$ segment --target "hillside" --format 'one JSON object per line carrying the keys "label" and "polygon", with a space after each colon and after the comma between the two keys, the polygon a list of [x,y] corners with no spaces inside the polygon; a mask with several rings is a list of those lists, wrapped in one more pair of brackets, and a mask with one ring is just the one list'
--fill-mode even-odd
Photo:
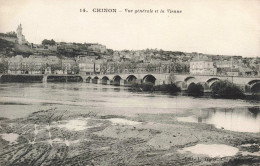
{"label": "hillside", "polygon": [[0,52],[2,52],[11,51],[14,47],[14,43],[11,42],[0,38]]}
{"label": "hillside", "polygon": [[35,51],[33,50],[28,46],[26,45],[20,45],[16,43],[11,42],[0,38],[0,52],[6,54],[7,56],[20,55],[28,56],[32,54]]}

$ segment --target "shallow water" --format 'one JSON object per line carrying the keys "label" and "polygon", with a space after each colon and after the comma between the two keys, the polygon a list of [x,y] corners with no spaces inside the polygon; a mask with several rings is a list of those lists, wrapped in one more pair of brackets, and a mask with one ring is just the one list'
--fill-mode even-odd
{"label": "shallow water", "polygon": [[18,140],[19,135],[15,133],[3,133],[5,134],[1,134],[2,139],[3,139],[9,142],[10,143],[16,143],[17,138]]}
{"label": "shallow water", "polygon": [[114,124],[125,125],[137,125],[142,123],[140,122],[138,122],[125,119],[119,118],[112,118],[108,120],[110,121]]}
{"label": "shallow water", "polygon": [[243,108],[234,108],[228,109],[218,108],[202,109],[199,111],[194,111],[196,115],[185,117],[178,117],[177,120],[180,121],[186,122],[201,123],[213,124],[216,128],[227,130],[242,132],[247,132],[260,133],[260,111],[259,107],[250,108],[246,107],[245,108],[241,107]]}
{"label": "shallow water", "polygon": [[195,154],[206,155],[212,157],[223,157],[232,156],[236,155],[239,151],[239,149],[234,147],[222,144],[208,144],[210,145],[202,144],[197,144],[197,145],[185,148],[179,151],[182,153],[185,152],[190,152]]}
{"label": "shallow water", "polygon": [[260,156],[260,152],[252,152],[254,153],[250,152],[244,151],[246,152],[242,152],[240,153],[244,156]]}
{"label": "shallow water", "polygon": [[88,119],[86,118],[84,119],[74,119],[67,121],[61,123],[63,124],[58,124],[57,127],[64,128],[68,129],[69,130],[79,131],[84,130],[90,127],[88,126],[87,125]]}
{"label": "shallow water", "polygon": [[[141,93],[131,92],[125,87],[118,87],[107,85],[80,83],[11,83],[7,84],[0,84],[0,117],[15,118],[25,117],[34,112],[54,108],[57,110],[68,110],[83,113],[87,113],[90,111],[95,111],[103,114],[114,115],[133,116],[144,113],[155,114],[169,113],[179,115],[184,113],[183,117],[189,117],[188,121],[213,124],[218,128],[222,128],[229,130],[243,132],[260,132],[260,110],[259,108],[260,102],[255,101],[253,102],[241,100],[212,99],[210,98],[197,98],[186,96],[175,96],[157,93]],[[67,126],[64,124],[68,129],[74,130],[86,128],[87,126],[85,122],[79,121],[75,123],[82,124],[75,127],[74,122],[68,122]],[[121,122],[121,123],[126,124],[129,122]]]}

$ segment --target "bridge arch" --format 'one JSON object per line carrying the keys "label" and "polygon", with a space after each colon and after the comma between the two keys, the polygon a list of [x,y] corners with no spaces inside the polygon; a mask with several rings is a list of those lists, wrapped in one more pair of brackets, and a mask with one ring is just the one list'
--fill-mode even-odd
{"label": "bridge arch", "polygon": [[195,77],[191,76],[186,78],[185,77],[184,81],[187,85],[188,88],[191,83],[197,84],[196,83],[198,82]]}
{"label": "bridge arch", "polygon": [[99,77],[97,76],[96,76],[92,79],[92,83],[97,84],[98,82]]}
{"label": "bridge arch", "polygon": [[108,80],[110,79],[106,76],[104,76],[103,75],[102,80]]}
{"label": "bridge arch", "polygon": [[121,85],[120,84],[120,80],[123,79],[118,75],[117,75],[113,77],[113,84],[117,86]]}
{"label": "bridge arch", "polygon": [[195,79],[195,77],[191,76],[186,78],[184,80],[186,83],[188,80]]}
{"label": "bridge arch", "polygon": [[90,83],[92,78],[90,76],[86,78],[86,83]]}
{"label": "bridge arch", "polygon": [[150,74],[146,75],[143,77],[143,82],[146,83],[150,83],[155,84],[156,79],[155,76],[154,76]]}
{"label": "bridge arch", "polygon": [[208,84],[209,88],[212,88],[212,85],[216,82],[221,80],[218,78],[217,78],[214,77],[209,79],[205,82]]}
{"label": "bridge arch", "polygon": [[126,79],[127,82],[131,83],[135,83],[135,82],[137,79],[138,78],[134,75],[129,75]]}
{"label": "bridge arch", "polygon": [[77,76],[77,81],[82,82],[83,82],[83,78],[81,76]]}
{"label": "bridge arch", "polygon": [[248,86],[249,85],[256,84],[254,83],[260,82],[260,80],[256,79],[257,80],[252,80],[248,82]]}
{"label": "bridge arch", "polygon": [[256,93],[260,93],[260,80],[252,80],[248,82],[249,87],[251,92]]}
{"label": "bridge arch", "polygon": [[110,79],[106,76],[103,76],[102,79],[102,84],[107,84],[107,81]]}

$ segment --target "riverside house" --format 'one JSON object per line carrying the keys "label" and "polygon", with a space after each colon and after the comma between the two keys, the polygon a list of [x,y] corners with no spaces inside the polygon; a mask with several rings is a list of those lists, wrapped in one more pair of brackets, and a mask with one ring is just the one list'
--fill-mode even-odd
{"label": "riverside house", "polygon": [[17,55],[13,57],[7,59],[8,61],[8,74],[40,74],[44,73],[46,62],[45,63],[45,58],[41,56],[37,55],[30,55],[29,57],[25,58],[21,55]]}
{"label": "riverside house", "polygon": [[68,74],[75,74],[73,68],[74,70],[74,68],[76,65],[76,61],[73,59],[66,58],[68,59],[64,59],[60,60],[62,61],[62,69],[67,71],[65,72]]}

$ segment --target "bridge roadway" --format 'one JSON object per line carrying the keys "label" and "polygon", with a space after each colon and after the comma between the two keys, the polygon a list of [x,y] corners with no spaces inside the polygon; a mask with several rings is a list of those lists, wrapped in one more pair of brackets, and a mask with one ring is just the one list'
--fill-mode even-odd
{"label": "bridge roadway", "polygon": [[132,73],[124,74],[126,73],[122,74],[109,74],[87,75],[81,75],[84,81],[91,83],[107,84],[114,85],[120,85],[124,86],[129,85],[133,83],[153,83],[154,85],[158,85],[174,83],[183,90],[186,90],[191,83],[200,84],[203,86],[205,91],[210,91],[211,89],[212,84],[219,80],[227,80],[239,86],[243,91],[247,92],[251,92],[251,89],[255,86],[260,86],[260,77],[247,77],[237,76],[203,75],[195,75],[185,74],[165,73],[161,74],[157,73]]}

